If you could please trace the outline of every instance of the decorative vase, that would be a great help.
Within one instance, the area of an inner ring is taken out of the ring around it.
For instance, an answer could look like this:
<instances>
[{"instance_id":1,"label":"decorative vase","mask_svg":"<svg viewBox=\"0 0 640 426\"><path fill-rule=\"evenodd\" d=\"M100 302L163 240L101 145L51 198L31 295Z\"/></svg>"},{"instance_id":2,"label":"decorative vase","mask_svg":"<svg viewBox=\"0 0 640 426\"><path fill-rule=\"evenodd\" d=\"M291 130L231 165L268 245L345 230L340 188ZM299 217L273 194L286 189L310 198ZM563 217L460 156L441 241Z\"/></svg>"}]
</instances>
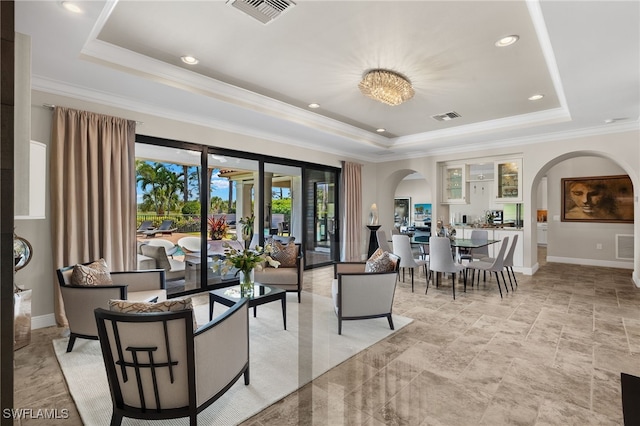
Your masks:
<instances>
[{"instance_id":1,"label":"decorative vase","mask_svg":"<svg viewBox=\"0 0 640 426\"><path fill-rule=\"evenodd\" d=\"M254 268L249 269L248 271L240 270L239 273L240 287L241 297L252 297L254 292Z\"/></svg>"}]
</instances>

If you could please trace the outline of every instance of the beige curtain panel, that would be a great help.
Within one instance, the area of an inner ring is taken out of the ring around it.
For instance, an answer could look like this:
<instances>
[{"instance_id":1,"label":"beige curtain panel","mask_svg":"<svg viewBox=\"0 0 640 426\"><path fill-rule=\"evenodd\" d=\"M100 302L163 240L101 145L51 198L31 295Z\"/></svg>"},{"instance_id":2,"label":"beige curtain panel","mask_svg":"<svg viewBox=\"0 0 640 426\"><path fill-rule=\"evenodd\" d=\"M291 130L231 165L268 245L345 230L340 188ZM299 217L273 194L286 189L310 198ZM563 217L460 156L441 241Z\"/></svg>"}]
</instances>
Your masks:
<instances>
[{"instance_id":1,"label":"beige curtain panel","mask_svg":"<svg viewBox=\"0 0 640 426\"><path fill-rule=\"evenodd\" d=\"M343 256L343 261L360 261L362 242L362 180L361 176L362 172L362 165L357 163L343 162L342 166L342 193L344 197L344 209L343 246L342 250Z\"/></svg>"},{"instance_id":2,"label":"beige curtain panel","mask_svg":"<svg viewBox=\"0 0 640 426\"><path fill-rule=\"evenodd\" d=\"M51 204L53 264L55 269L62 267L104 258L112 271L135 269L136 202L135 185L135 121L66 108L56 107L53 113L51 148ZM66 325L64 308L57 281L54 276L55 310L58 325Z\"/></svg>"}]
</instances>

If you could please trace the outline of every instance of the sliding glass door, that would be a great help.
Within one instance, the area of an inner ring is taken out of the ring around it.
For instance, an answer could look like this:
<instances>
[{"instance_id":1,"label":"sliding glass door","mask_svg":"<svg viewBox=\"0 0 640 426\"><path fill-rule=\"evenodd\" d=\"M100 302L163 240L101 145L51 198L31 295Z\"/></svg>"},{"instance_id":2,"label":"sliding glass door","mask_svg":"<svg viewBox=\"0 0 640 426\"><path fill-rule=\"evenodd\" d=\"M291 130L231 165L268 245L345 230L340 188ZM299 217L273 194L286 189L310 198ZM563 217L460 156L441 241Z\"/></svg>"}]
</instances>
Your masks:
<instances>
[{"instance_id":1,"label":"sliding glass door","mask_svg":"<svg viewBox=\"0 0 640 426\"><path fill-rule=\"evenodd\" d=\"M304 174L305 206L305 265L310 268L327 265L339 259L339 233L338 214L339 210L338 199L338 174L336 170L307 167Z\"/></svg>"}]
</instances>

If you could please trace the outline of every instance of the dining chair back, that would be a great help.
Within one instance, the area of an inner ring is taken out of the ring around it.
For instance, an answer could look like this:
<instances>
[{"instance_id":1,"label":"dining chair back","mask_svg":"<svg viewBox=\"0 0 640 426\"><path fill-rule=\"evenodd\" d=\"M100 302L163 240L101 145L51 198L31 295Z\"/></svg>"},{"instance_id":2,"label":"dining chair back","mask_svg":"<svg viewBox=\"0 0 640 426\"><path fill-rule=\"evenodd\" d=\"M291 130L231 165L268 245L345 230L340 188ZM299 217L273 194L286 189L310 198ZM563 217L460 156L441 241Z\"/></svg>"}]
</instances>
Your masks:
<instances>
[{"instance_id":1,"label":"dining chair back","mask_svg":"<svg viewBox=\"0 0 640 426\"><path fill-rule=\"evenodd\" d=\"M452 285L453 297L455 301L455 275L460 272L464 271L465 267L461 264L454 262L451 247L451 240L447 237L431 237L429 241L429 269L431 272L442 273L452 273ZM464 275L464 280L465 292L466 290L466 272ZM427 293L429 284L427 280L427 290L424 292ZM437 273L435 279L437 282Z\"/></svg>"},{"instance_id":2,"label":"dining chair back","mask_svg":"<svg viewBox=\"0 0 640 426\"><path fill-rule=\"evenodd\" d=\"M513 290L512 275L517 288L518 285L515 274L513 270L514 261L514 257L516 246L518 239L518 235L516 232L513 237L511 245L504 259L504 263L503 265L507 272L512 290Z\"/></svg>"},{"instance_id":3,"label":"dining chair back","mask_svg":"<svg viewBox=\"0 0 640 426\"><path fill-rule=\"evenodd\" d=\"M489 257L489 247L490 246L486 245L478 248L471 249L470 252L472 259L476 260L480 260L486 257ZM471 232L470 239L473 240L488 240L488 230L473 229Z\"/></svg>"},{"instance_id":4,"label":"dining chair back","mask_svg":"<svg viewBox=\"0 0 640 426\"><path fill-rule=\"evenodd\" d=\"M388 242L385 231L381 229L376 230L376 235L378 246L378 247L387 252L392 253L392 250Z\"/></svg>"},{"instance_id":5,"label":"dining chair back","mask_svg":"<svg viewBox=\"0 0 640 426\"><path fill-rule=\"evenodd\" d=\"M394 254L400 257L400 262L399 267L403 269L403 282L404 280L404 268L410 268L412 291L414 290L414 269L418 267L425 267L425 276L427 276L427 261L419 258L415 258L411 246L411 242L409 236L405 235L392 235L393 254Z\"/></svg>"},{"instance_id":6,"label":"dining chair back","mask_svg":"<svg viewBox=\"0 0 640 426\"><path fill-rule=\"evenodd\" d=\"M494 272L497 282L501 297L502 297L502 293L498 273L499 271L502 275L505 286L505 290L508 292L503 272L504 266L505 255L508 244L509 237L505 236L501 244L498 254L495 258L486 258L486 260L474 261L467 264L467 268L474 270L473 280L475 275L475 270L482 271ZM478 275L478 284L479 282L479 274Z\"/></svg>"}]
</instances>

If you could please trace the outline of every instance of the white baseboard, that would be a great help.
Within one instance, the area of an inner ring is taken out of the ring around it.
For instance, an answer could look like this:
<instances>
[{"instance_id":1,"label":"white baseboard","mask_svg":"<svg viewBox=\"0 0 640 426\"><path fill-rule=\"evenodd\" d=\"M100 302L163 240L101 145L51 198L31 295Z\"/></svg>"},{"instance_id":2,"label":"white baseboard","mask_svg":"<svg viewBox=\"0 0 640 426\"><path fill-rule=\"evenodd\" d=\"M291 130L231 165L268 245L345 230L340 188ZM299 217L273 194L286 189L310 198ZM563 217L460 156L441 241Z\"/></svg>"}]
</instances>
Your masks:
<instances>
[{"instance_id":1,"label":"white baseboard","mask_svg":"<svg viewBox=\"0 0 640 426\"><path fill-rule=\"evenodd\" d=\"M44 315L31 318L31 330L38 329L48 327L56 325L55 316L53 313Z\"/></svg>"},{"instance_id":2,"label":"white baseboard","mask_svg":"<svg viewBox=\"0 0 640 426\"><path fill-rule=\"evenodd\" d=\"M612 261L591 259L570 258L564 257L551 256L547 256L547 262L583 265L605 267L617 268L626 269L633 269L634 265L633 262Z\"/></svg>"},{"instance_id":3,"label":"white baseboard","mask_svg":"<svg viewBox=\"0 0 640 426\"><path fill-rule=\"evenodd\" d=\"M640 288L640 278L635 270L634 271L632 275L632 279L636 287Z\"/></svg>"}]
</instances>

